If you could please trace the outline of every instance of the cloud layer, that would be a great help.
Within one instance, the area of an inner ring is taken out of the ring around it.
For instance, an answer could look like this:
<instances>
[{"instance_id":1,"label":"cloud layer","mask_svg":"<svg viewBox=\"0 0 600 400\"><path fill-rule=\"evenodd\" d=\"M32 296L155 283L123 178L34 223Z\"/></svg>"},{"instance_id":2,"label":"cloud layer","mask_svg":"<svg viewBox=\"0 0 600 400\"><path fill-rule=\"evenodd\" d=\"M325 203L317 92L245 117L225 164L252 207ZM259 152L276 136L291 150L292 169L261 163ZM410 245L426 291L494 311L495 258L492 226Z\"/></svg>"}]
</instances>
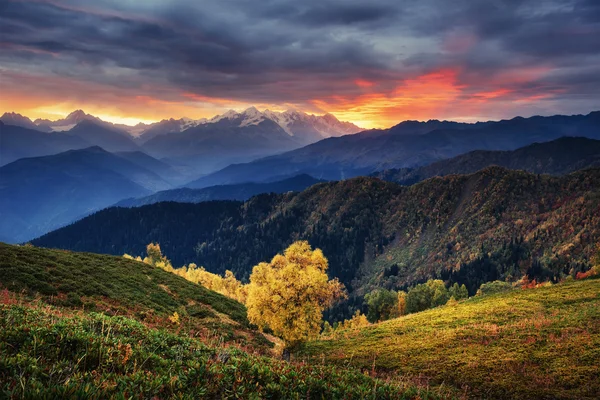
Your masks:
<instances>
[{"instance_id":1,"label":"cloud layer","mask_svg":"<svg viewBox=\"0 0 600 400\"><path fill-rule=\"evenodd\" d=\"M250 105L281 108L294 107L313 112L329 112L367 126L387 126L408 118L488 119L520 115L587 112L600 107L600 3L595 0L422 0L418 2L393 0L306 0L302 2L283 0L163 1L96 0L92 3L81 0L27 1L0 0L0 77L4 94L0 100L0 107L37 114L67 111L76 105L101 114L154 120L170 116L209 116L226 108Z\"/></svg>"}]
</instances>

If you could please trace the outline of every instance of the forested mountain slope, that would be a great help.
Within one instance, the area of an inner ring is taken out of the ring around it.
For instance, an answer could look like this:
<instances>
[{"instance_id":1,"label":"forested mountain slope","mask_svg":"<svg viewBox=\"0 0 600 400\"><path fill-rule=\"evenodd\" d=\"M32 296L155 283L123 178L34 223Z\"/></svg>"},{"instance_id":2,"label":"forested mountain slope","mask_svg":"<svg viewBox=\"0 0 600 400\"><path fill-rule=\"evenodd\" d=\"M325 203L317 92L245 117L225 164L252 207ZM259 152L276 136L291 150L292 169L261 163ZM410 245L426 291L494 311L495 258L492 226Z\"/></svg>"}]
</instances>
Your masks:
<instances>
[{"instance_id":1,"label":"forested mountain slope","mask_svg":"<svg viewBox=\"0 0 600 400\"><path fill-rule=\"evenodd\" d=\"M471 152L449 159L440 161L414 169L408 168L384 170L371 175L386 180L408 185L436 176L473 173L489 166L496 165L511 169L519 169L534 173L541 173L557 175L568 173L585 168L600 166L600 141L581 137L563 137L553 141L533 144L511 151L485 151L479 150Z\"/></svg>"},{"instance_id":2,"label":"forested mountain slope","mask_svg":"<svg viewBox=\"0 0 600 400\"><path fill-rule=\"evenodd\" d=\"M452 282L465 283L472 294L482 282L498 279L516 278L526 273L539 279L553 279L587 268L589 256L600 239L600 169L587 169L560 178L492 167L470 175L456 175L432 179L407 187L373 178L360 178L344 181L318 184L300 193L257 196L246 202L218 201L195 204L161 203L132 209L109 208L33 241L35 245L114 254L142 254L148 242L158 242L175 265L194 262L214 272L233 271L239 279L247 279L254 265L270 258L296 240L307 239L312 246L321 248L329 259L331 276L338 277L358 295L374 287L402 288L431 277L441 277Z\"/></svg>"},{"instance_id":3,"label":"forested mountain slope","mask_svg":"<svg viewBox=\"0 0 600 400\"><path fill-rule=\"evenodd\" d=\"M120 201L115 205L126 207L134 207L168 201L191 203L197 203L214 200L238 200L243 201L262 193L284 193L290 191L301 191L317 183L324 182L307 175L300 175L283 180L266 183L257 183L251 182L232 185L221 185L199 189L182 188L160 191L144 197L127 199Z\"/></svg>"},{"instance_id":4,"label":"forested mountain slope","mask_svg":"<svg viewBox=\"0 0 600 400\"><path fill-rule=\"evenodd\" d=\"M26 241L67 224L92 212L111 205L124 198L148 195L154 191L173 187L153 171L146 169L127 159L95 146L78 150L71 150L53 155L20 159L0 168L0 240L14 243Z\"/></svg>"}]
</instances>

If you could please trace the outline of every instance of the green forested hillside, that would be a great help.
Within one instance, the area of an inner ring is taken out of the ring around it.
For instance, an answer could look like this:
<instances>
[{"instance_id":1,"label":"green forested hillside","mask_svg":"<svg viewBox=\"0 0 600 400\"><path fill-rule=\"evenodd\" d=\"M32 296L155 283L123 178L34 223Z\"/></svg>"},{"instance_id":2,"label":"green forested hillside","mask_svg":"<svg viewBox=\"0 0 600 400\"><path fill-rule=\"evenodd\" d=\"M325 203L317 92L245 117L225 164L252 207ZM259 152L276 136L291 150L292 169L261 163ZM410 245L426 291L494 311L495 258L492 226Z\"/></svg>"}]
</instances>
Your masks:
<instances>
[{"instance_id":1,"label":"green forested hillside","mask_svg":"<svg viewBox=\"0 0 600 400\"><path fill-rule=\"evenodd\" d=\"M176 266L192 261L214 272L233 271L238 278L246 279L254 265L275 255L295 240L306 239L312 246L321 248L330 261L329 275L340 278L358 296L374 287L401 288L434 277L466 284L471 294L485 281L516 278L526 274L541 280L554 279L588 268L588 260L600 239L600 169L590 169L559 177L540 175L491 167L470 175L457 175L432 179L407 187L373 178L360 178L316 185L298 194L261 195L244 202L212 202L197 204L160 203L133 209L110 208L35 240L36 245L115 254L142 254L147 243L157 241Z\"/></svg>"},{"instance_id":2,"label":"green forested hillside","mask_svg":"<svg viewBox=\"0 0 600 400\"><path fill-rule=\"evenodd\" d=\"M509 399L597 399L600 392L600 363L600 278L556 284L552 286L524 290L518 289L504 293L480 297L383 322L364 328L340 332L334 336L306 344L297 357L309 357L335 365L352 366L377 371L381 374L426 382L433 386L441 384L459 389L466 398Z\"/></svg>"}]
</instances>

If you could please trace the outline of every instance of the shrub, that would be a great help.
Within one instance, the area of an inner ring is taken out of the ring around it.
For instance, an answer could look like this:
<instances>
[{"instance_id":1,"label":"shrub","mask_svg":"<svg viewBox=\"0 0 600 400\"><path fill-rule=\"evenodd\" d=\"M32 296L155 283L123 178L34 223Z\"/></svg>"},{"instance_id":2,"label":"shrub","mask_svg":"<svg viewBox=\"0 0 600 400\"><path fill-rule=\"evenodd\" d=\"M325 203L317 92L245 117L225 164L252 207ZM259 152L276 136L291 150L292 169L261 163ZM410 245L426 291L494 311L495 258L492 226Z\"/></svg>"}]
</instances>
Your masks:
<instances>
[{"instance_id":1,"label":"shrub","mask_svg":"<svg viewBox=\"0 0 600 400\"><path fill-rule=\"evenodd\" d=\"M589 270L585 272L578 272L576 275L575 279L579 280L584 279L586 279L600 274L600 267L598 266L594 266Z\"/></svg>"},{"instance_id":2,"label":"shrub","mask_svg":"<svg viewBox=\"0 0 600 400\"><path fill-rule=\"evenodd\" d=\"M423 284L417 285L409 290L406 296L406 312L411 313L423 311L430 308L446 304L450 297L449 293L442 280L430 280Z\"/></svg>"},{"instance_id":3,"label":"shrub","mask_svg":"<svg viewBox=\"0 0 600 400\"><path fill-rule=\"evenodd\" d=\"M387 320L397 315L397 311L396 311L398 304L398 293L392 290L380 289L375 290L366 294L364 298L368 308L367 318L369 322L374 322Z\"/></svg>"},{"instance_id":4,"label":"shrub","mask_svg":"<svg viewBox=\"0 0 600 400\"><path fill-rule=\"evenodd\" d=\"M476 296L482 296L509 291L513 289L513 287L510 283L501 281L491 281L493 282L484 283L481 285L476 294Z\"/></svg>"},{"instance_id":5,"label":"shrub","mask_svg":"<svg viewBox=\"0 0 600 400\"><path fill-rule=\"evenodd\" d=\"M451 286L449 290L449 296L454 298L457 302L458 301L469 298L468 297L468 291L465 285L463 284L459 286L458 283L453 283L455 284Z\"/></svg>"}]
</instances>

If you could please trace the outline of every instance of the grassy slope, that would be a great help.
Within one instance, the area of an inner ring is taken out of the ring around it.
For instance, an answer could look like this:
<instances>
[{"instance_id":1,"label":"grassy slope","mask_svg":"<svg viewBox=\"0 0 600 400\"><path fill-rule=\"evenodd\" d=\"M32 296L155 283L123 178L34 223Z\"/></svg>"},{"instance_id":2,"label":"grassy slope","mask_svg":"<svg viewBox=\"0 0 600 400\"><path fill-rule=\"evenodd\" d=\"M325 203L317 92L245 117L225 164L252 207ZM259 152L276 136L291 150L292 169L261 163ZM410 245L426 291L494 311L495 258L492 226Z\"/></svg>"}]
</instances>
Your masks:
<instances>
[{"instance_id":1,"label":"grassy slope","mask_svg":"<svg viewBox=\"0 0 600 400\"><path fill-rule=\"evenodd\" d=\"M387 399L437 399L438 395L410 384L374 379L358 371L330 366L289 363L263 356L267 341L247 324L244 306L165 271L118 257L0 244L0 332L0 398L52 398L71 399L144 398L226 398ZM180 326L166 318L176 310L182 314ZM209 335L198 332L207 328L211 331Z\"/></svg>"},{"instance_id":2,"label":"grassy slope","mask_svg":"<svg viewBox=\"0 0 600 400\"><path fill-rule=\"evenodd\" d=\"M44 398L81 399L138 398L142 399L177 398L310 399L433 399L438 398L430 392L371 378L359 372L328 366L293 364L247 353L233 347L225 348L218 343L209 345L188 336L160 329L151 329L137 321L124 317L109 317L101 314L77 312L65 315L65 310L47 306L4 304L0 303L0 398Z\"/></svg>"},{"instance_id":3,"label":"grassy slope","mask_svg":"<svg viewBox=\"0 0 600 400\"><path fill-rule=\"evenodd\" d=\"M55 305L101 311L108 314L129 315L151 324L160 324L167 321L167 317L178 311L185 329L221 335L224 340L247 341L249 345L264 346L268 343L259 333L249 327L245 307L240 303L160 269L121 257L45 249L28 246L24 247L0 243L0 286L15 292L23 291L27 294L41 296L44 302Z\"/></svg>"},{"instance_id":4,"label":"grassy slope","mask_svg":"<svg viewBox=\"0 0 600 400\"><path fill-rule=\"evenodd\" d=\"M600 279L590 279L541 288L515 291L503 294L471 299L453 306L447 306L377 324L340 338L315 342L306 346L300 354L322 357L329 363L370 368L374 365L378 371L423 377L436 384L444 383L463 390L471 396L489 398L562 398L575 399L596 398L600 390Z\"/></svg>"}]
</instances>

